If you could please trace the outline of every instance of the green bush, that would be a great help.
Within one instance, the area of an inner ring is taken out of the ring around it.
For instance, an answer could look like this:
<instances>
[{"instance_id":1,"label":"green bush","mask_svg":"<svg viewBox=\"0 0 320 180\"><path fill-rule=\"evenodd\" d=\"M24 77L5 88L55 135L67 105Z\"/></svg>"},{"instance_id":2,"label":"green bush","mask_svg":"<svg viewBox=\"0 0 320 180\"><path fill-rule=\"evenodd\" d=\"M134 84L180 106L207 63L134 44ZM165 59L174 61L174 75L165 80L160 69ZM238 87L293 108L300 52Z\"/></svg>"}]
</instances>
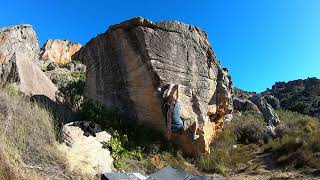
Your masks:
<instances>
[{"instance_id":1,"label":"green bush","mask_svg":"<svg viewBox=\"0 0 320 180\"><path fill-rule=\"evenodd\" d=\"M150 168L149 153L148 150L150 146L156 143L160 143L162 147L160 151L166 152L173 151L173 146L168 142L164 139L162 133L158 131L148 127L131 124L127 123L128 121L115 109L107 108L100 103L89 100L85 100L81 109L80 116L82 120L89 120L98 124L109 133L112 135L111 140L105 144L111 151L111 155L115 158L114 164L116 168L121 169L126 169L128 164L128 160L139 162L143 166L149 166L147 169L150 170L157 167Z\"/></svg>"},{"instance_id":2,"label":"green bush","mask_svg":"<svg viewBox=\"0 0 320 180\"><path fill-rule=\"evenodd\" d=\"M195 163L198 168L202 171L213 173L217 173L227 175L233 172L240 171L243 166L252 166L257 167L259 164L249 165L248 161L253 159L256 155L255 153L262 143L260 140L262 140L265 127L264 119L260 115L253 112L245 112L240 116L235 116L231 123L226 124L222 132L213 143L210 150L212 152L209 154L202 154L197 158Z\"/></svg>"},{"instance_id":3,"label":"green bush","mask_svg":"<svg viewBox=\"0 0 320 180\"><path fill-rule=\"evenodd\" d=\"M320 126L319 119L313 118L308 116L302 115L298 113L286 111L278 111L278 115L282 121L278 129L279 137L265 145L265 149L273 153L277 158L277 162L284 166L288 168L301 168L303 167L320 168L320 159L319 155L320 151Z\"/></svg>"},{"instance_id":4,"label":"green bush","mask_svg":"<svg viewBox=\"0 0 320 180\"><path fill-rule=\"evenodd\" d=\"M262 116L261 115L254 112L242 112L244 113L240 116L235 116L232 121L232 126L233 126L237 142L244 144L257 143L261 140L263 139L264 133L264 132L266 125Z\"/></svg>"},{"instance_id":5,"label":"green bush","mask_svg":"<svg viewBox=\"0 0 320 180\"><path fill-rule=\"evenodd\" d=\"M137 147L133 150L129 150L126 148L128 143L128 137L125 135L121 135L115 131L115 132L112 133L112 138L105 144L109 149L111 153L111 155L114 159L114 164L117 169L125 169L126 165L126 164L125 160L130 159L134 159L140 161L144 158L144 156L140 147Z\"/></svg>"},{"instance_id":6,"label":"green bush","mask_svg":"<svg viewBox=\"0 0 320 180\"><path fill-rule=\"evenodd\" d=\"M85 77L85 76L84 72L72 72L70 75L66 74L59 74L55 75L52 79L52 82L56 84L59 90L60 94L63 98L64 100L64 104L74 111L80 111L82 104L84 100Z\"/></svg>"},{"instance_id":7,"label":"green bush","mask_svg":"<svg viewBox=\"0 0 320 180\"><path fill-rule=\"evenodd\" d=\"M236 142L236 140L234 132L234 127L231 125L227 125L212 145L210 151L212 152L209 154L202 154L197 158L195 163L198 168L202 171L213 173L226 174L227 167L229 166L230 162L230 158L232 147Z\"/></svg>"},{"instance_id":8,"label":"green bush","mask_svg":"<svg viewBox=\"0 0 320 180\"><path fill-rule=\"evenodd\" d=\"M81 81L85 81L86 77L85 72L76 71L73 71L73 73L72 71L70 75L72 75L70 76L77 79Z\"/></svg>"}]
</instances>

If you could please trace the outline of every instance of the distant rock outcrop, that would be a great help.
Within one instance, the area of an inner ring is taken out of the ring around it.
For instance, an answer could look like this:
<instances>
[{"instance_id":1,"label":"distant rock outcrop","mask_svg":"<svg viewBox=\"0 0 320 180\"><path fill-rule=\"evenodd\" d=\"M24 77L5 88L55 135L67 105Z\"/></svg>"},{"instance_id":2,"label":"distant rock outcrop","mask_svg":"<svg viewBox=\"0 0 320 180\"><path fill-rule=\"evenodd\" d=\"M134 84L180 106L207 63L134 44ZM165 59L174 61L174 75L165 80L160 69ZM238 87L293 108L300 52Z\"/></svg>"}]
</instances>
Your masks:
<instances>
[{"instance_id":1,"label":"distant rock outcrop","mask_svg":"<svg viewBox=\"0 0 320 180\"><path fill-rule=\"evenodd\" d=\"M276 103L278 99L270 95L267 95L263 96L263 95L252 92L243 91L239 89L235 89L235 91L233 99L234 110L239 111L253 111L262 114L268 126L277 126L280 122L279 118L275 111L274 110L273 106L269 104L269 102L273 103L273 105L277 107L280 105Z\"/></svg>"},{"instance_id":2,"label":"distant rock outcrop","mask_svg":"<svg viewBox=\"0 0 320 180\"><path fill-rule=\"evenodd\" d=\"M14 82L18 82L19 88L22 92L29 96L39 95L43 95L51 99L51 100L55 100L55 94L57 91L57 89L47 76L43 73L36 63L39 59L39 49L38 40L36 34L31 25L19 25L0 29L0 85L3 86L10 83Z\"/></svg>"},{"instance_id":3,"label":"distant rock outcrop","mask_svg":"<svg viewBox=\"0 0 320 180\"><path fill-rule=\"evenodd\" d=\"M280 102L278 98L274 97L273 95L267 94L265 95L264 96L264 97L268 104L270 104L273 108L277 110L281 108Z\"/></svg>"},{"instance_id":4,"label":"distant rock outcrop","mask_svg":"<svg viewBox=\"0 0 320 180\"><path fill-rule=\"evenodd\" d=\"M295 111L300 113L309 115L317 117L320 117L320 79L315 78L308 78L303 80L301 79L296 80L287 82L276 82L271 88L261 94L268 95L272 95L276 97L280 102L281 108L288 110Z\"/></svg>"},{"instance_id":5,"label":"distant rock outcrop","mask_svg":"<svg viewBox=\"0 0 320 180\"><path fill-rule=\"evenodd\" d=\"M278 115L274 112L274 110L270 104L268 104L266 100L262 96L258 95L254 95L250 97L249 100L255 104L261 112L267 124L268 125L273 126L277 126L280 122Z\"/></svg>"},{"instance_id":6,"label":"distant rock outcrop","mask_svg":"<svg viewBox=\"0 0 320 180\"><path fill-rule=\"evenodd\" d=\"M58 64L65 64L69 63L73 59L72 56L74 55L81 49L82 45L79 43L73 43L68 40L57 40L49 39L44 45L41 49L40 56L41 59L45 61L48 60Z\"/></svg>"},{"instance_id":7,"label":"distant rock outcrop","mask_svg":"<svg viewBox=\"0 0 320 180\"><path fill-rule=\"evenodd\" d=\"M242 112L243 111L253 111L259 113L261 113L258 107L252 102L248 99L244 98L234 97L233 99L233 103L234 109Z\"/></svg>"},{"instance_id":8,"label":"distant rock outcrop","mask_svg":"<svg viewBox=\"0 0 320 180\"><path fill-rule=\"evenodd\" d=\"M155 23L142 18L136 18L111 26L108 31L90 40L80 51L79 58L87 67L86 96L102 103L107 107L117 108L129 118L139 124L144 124L164 132L166 127L164 118L161 108L161 98L158 94L158 88L168 83L176 83L181 85L180 93L181 113L187 130L181 134L172 134L172 140L178 143L185 153L193 155L210 150L209 146L223 126L225 118L229 119L232 111L232 102L231 98L232 88L231 79L226 69L222 69L209 43L206 33L197 27L174 21L166 21ZM198 133L201 137L194 142L192 135L196 118L199 123Z\"/></svg>"}]
</instances>

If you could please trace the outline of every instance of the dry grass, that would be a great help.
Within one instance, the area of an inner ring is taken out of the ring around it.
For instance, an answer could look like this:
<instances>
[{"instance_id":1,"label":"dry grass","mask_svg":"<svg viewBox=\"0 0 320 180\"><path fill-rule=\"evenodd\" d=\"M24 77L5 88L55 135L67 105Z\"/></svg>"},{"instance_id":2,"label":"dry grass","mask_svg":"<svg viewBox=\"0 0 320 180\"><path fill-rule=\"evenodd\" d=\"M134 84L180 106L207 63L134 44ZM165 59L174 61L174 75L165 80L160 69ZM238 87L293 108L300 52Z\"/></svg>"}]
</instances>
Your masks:
<instances>
[{"instance_id":1,"label":"dry grass","mask_svg":"<svg viewBox=\"0 0 320 180\"><path fill-rule=\"evenodd\" d=\"M249 160L253 159L260 143L260 141L263 137L264 122L261 116L252 112L245 112L241 117L236 116L231 123L226 125L221 133L212 145L210 154L203 154L196 159L196 166L202 171L212 173L216 173L226 175L231 174L240 170L243 166L247 166ZM237 149L232 147L237 143Z\"/></svg>"},{"instance_id":2,"label":"dry grass","mask_svg":"<svg viewBox=\"0 0 320 180\"><path fill-rule=\"evenodd\" d=\"M277 162L289 169L292 168L311 168L320 169L320 131L320 124L319 119L304 115L295 112L285 111L278 111L279 116L283 122L278 129L280 137L275 139L264 146L267 150L271 152L277 157Z\"/></svg>"},{"instance_id":3,"label":"dry grass","mask_svg":"<svg viewBox=\"0 0 320 180\"><path fill-rule=\"evenodd\" d=\"M55 133L54 120L51 115L47 110L42 108L37 105L32 103L27 99L19 95L11 87L5 92L0 90L0 139L1 143L0 150L0 179L6 180L23 179L84 179L80 176L77 176L75 173L69 172L63 156L55 149Z\"/></svg>"}]
</instances>

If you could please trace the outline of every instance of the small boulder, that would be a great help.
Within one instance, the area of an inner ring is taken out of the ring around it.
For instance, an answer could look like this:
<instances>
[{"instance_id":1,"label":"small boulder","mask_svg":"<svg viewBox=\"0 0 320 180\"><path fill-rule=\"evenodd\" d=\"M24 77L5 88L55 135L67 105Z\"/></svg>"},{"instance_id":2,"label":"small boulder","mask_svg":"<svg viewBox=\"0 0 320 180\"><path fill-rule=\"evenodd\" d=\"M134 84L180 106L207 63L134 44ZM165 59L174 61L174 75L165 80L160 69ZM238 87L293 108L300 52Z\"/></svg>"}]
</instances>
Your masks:
<instances>
[{"instance_id":1,"label":"small boulder","mask_svg":"<svg viewBox=\"0 0 320 180\"><path fill-rule=\"evenodd\" d=\"M73 123L73 122L67 124L63 126L61 134L61 138L62 144L58 145L58 149L65 153L71 169L77 171L90 175L95 176L95 175L110 172L112 171L113 163L113 159L110 154L109 150L103 146L102 142L107 142L111 139L111 135L104 131L95 132L95 137L92 135L88 135L84 130L84 126L78 127L79 125L88 124L91 126L92 123L77 122Z\"/></svg>"}]
</instances>

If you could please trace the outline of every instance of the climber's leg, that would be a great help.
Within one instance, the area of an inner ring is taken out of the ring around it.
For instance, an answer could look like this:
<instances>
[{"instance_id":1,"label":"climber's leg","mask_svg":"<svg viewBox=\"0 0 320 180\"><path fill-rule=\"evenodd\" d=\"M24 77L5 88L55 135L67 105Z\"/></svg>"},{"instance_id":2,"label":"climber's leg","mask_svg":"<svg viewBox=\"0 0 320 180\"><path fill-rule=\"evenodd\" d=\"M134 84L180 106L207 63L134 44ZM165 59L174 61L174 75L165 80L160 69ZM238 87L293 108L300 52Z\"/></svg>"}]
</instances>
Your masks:
<instances>
[{"instance_id":1,"label":"climber's leg","mask_svg":"<svg viewBox=\"0 0 320 180\"><path fill-rule=\"evenodd\" d=\"M197 135L197 131L199 127L198 121L196 117L195 120L195 128L193 136L193 140L195 140L199 138L201 136Z\"/></svg>"},{"instance_id":2,"label":"climber's leg","mask_svg":"<svg viewBox=\"0 0 320 180\"><path fill-rule=\"evenodd\" d=\"M184 128L184 125L182 119L181 121L180 112L180 105L179 101L176 101L175 105L173 106L175 106L172 113L171 129L172 132L178 131Z\"/></svg>"}]
</instances>

